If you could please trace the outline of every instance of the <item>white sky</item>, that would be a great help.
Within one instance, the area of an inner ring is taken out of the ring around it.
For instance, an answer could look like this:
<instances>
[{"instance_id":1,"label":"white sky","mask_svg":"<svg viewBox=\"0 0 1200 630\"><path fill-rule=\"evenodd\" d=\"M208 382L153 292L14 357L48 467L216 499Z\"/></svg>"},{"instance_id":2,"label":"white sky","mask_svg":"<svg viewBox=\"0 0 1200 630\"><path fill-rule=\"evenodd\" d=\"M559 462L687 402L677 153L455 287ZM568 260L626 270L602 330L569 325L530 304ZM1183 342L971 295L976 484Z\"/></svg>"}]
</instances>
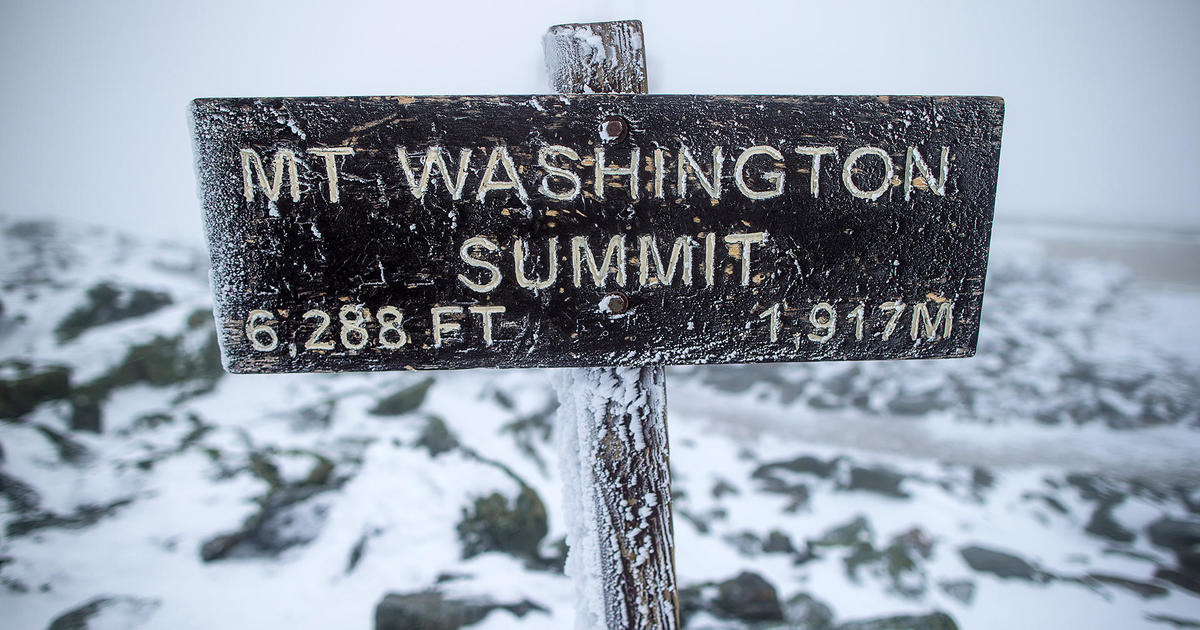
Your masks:
<instances>
[{"instance_id":1,"label":"white sky","mask_svg":"<svg viewBox=\"0 0 1200 630\"><path fill-rule=\"evenodd\" d=\"M1200 170L1200 1L831 2L617 1L570 4L562 0L508 1L348 2L153 1L139 2L6 2L0 5L0 66L4 82L0 100L0 213L66 217L194 243L203 238L193 173L186 104L197 96L547 93L540 38L548 26L561 22L635 18L644 20L652 93L874 94L976 94L1004 96L1007 104L996 220L1043 218L1059 221L1200 229L1200 207L1190 181Z\"/></svg>"}]
</instances>

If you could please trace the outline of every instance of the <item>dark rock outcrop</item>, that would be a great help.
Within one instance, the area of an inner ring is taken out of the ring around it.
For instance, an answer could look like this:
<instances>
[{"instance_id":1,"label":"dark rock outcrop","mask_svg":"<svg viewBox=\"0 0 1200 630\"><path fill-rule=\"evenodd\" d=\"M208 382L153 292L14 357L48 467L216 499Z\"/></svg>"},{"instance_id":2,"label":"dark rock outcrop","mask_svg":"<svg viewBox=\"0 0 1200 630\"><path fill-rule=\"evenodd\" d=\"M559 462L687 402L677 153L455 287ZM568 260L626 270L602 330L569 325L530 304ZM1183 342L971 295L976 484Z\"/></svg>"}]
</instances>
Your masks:
<instances>
[{"instance_id":1,"label":"dark rock outcrop","mask_svg":"<svg viewBox=\"0 0 1200 630\"><path fill-rule=\"evenodd\" d=\"M520 618L531 612L548 612L545 608L534 602L527 600L511 604L496 603L488 599L450 598L437 591L427 591L407 594L388 593L375 608L374 623L375 630L456 630L481 621L495 610L506 610Z\"/></svg>"},{"instance_id":2,"label":"dark rock outcrop","mask_svg":"<svg viewBox=\"0 0 1200 630\"><path fill-rule=\"evenodd\" d=\"M775 588L763 578L757 574L749 572L741 572L738 576L720 583L717 588L717 595L713 602L714 612L722 616L750 622L777 621L783 620L783 612Z\"/></svg>"},{"instance_id":3,"label":"dark rock outcrop","mask_svg":"<svg viewBox=\"0 0 1200 630\"><path fill-rule=\"evenodd\" d=\"M107 596L96 598L78 607L64 613L51 621L48 630L87 630L94 627L115 628L134 628L145 624L160 605L157 600L123 596Z\"/></svg>"},{"instance_id":4,"label":"dark rock outcrop","mask_svg":"<svg viewBox=\"0 0 1200 630\"><path fill-rule=\"evenodd\" d=\"M387 416L402 415L417 410L424 401L428 391L434 383L434 378L427 378L415 384L405 387L394 393L379 400L375 406L368 412L374 415Z\"/></svg>"},{"instance_id":5,"label":"dark rock outcrop","mask_svg":"<svg viewBox=\"0 0 1200 630\"><path fill-rule=\"evenodd\" d=\"M85 303L72 310L57 326L55 333L60 343L72 340L92 328L149 314L173 303L170 296L165 293L137 288L133 289L123 289L107 282L102 282L88 289Z\"/></svg>"},{"instance_id":6,"label":"dark rock outcrop","mask_svg":"<svg viewBox=\"0 0 1200 630\"><path fill-rule=\"evenodd\" d=\"M463 558L470 558L488 551L499 551L535 562L541 562L539 547L548 530L546 508L537 493L529 486L523 486L513 502L502 494L495 493L476 499L470 509L463 508L462 517L456 528L462 547Z\"/></svg>"},{"instance_id":7,"label":"dark rock outcrop","mask_svg":"<svg viewBox=\"0 0 1200 630\"><path fill-rule=\"evenodd\" d=\"M975 571L991 574L1001 578L1043 582L1047 580L1050 576L1023 559L1015 555L978 546L971 546L960 549L960 553L965 562Z\"/></svg>"},{"instance_id":8,"label":"dark rock outcrop","mask_svg":"<svg viewBox=\"0 0 1200 630\"><path fill-rule=\"evenodd\" d=\"M859 621L854 621L839 625L836 630L959 630L956 622L947 614L940 612L935 612L924 615L905 615Z\"/></svg>"},{"instance_id":9,"label":"dark rock outcrop","mask_svg":"<svg viewBox=\"0 0 1200 630\"><path fill-rule=\"evenodd\" d=\"M44 402L67 399L71 393L71 370L64 366L49 366L38 369L25 365L17 366L15 378L0 379L0 419L15 419L31 411Z\"/></svg>"}]
</instances>

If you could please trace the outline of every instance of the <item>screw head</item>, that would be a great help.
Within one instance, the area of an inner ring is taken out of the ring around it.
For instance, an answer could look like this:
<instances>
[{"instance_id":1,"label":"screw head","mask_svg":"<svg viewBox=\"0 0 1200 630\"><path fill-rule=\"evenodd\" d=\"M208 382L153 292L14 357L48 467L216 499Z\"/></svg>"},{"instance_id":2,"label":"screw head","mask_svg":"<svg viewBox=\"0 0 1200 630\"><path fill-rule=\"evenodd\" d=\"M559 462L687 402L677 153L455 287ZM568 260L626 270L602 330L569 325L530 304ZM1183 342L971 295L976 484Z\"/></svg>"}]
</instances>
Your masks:
<instances>
[{"instance_id":1,"label":"screw head","mask_svg":"<svg viewBox=\"0 0 1200 630\"><path fill-rule=\"evenodd\" d=\"M599 304L599 311L611 316L623 314L628 310L629 304L628 296L621 292L612 292L603 297Z\"/></svg>"},{"instance_id":2,"label":"screw head","mask_svg":"<svg viewBox=\"0 0 1200 630\"><path fill-rule=\"evenodd\" d=\"M629 124L622 116L608 116L601 120L599 127L599 134L602 141L607 142L622 142L628 137L629 129Z\"/></svg>"}]
</instances>

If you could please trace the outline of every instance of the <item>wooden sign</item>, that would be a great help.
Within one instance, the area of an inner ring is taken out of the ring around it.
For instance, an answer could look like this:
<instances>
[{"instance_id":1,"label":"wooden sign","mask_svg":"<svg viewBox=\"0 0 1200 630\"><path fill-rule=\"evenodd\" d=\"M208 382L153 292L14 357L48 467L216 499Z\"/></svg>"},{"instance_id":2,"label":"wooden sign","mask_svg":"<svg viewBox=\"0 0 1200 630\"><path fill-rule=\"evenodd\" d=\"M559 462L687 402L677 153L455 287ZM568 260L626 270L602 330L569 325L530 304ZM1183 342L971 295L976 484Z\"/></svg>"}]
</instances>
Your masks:
<instances>
[{"instance_id":1,"label":"wooden sign","mask_svg":"<svg viewBox=\"0 0 1200 630\"><path fill-rule=\"evenodd\" d=\"M534 96L205 99L193 102L194 136L213 267L212 275L224 362L233 372L288 372L486 367L594 366L958 357L971 356L976 346L1000 149L1003 101L987 97L895 97L683 96L591 94Z\"/></svg>"}]
</instances>

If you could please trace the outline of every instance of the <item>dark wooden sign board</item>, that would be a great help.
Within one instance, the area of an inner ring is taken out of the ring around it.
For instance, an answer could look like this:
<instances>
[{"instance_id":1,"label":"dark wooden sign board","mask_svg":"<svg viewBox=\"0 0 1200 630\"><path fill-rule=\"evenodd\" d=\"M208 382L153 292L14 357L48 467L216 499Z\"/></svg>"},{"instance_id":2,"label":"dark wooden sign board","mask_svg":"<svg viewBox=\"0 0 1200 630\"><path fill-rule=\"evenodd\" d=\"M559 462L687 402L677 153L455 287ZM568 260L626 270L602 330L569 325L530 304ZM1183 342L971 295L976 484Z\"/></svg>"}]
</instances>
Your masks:
<instances>
[{"instance_id":1,"label":"dark wooden sign board","mask_svg":"<svg viewBox=\"0 0 1200 630\"><path fill-rule=\"evenodd\" d=\"M234 373L506 367L646 365L971 356L976 345L999 158L1003 103L996 97L692 96L592 94L535 96L208 99L193 102L194 129L224 361Z\"/></svg>"}]
</instances>

